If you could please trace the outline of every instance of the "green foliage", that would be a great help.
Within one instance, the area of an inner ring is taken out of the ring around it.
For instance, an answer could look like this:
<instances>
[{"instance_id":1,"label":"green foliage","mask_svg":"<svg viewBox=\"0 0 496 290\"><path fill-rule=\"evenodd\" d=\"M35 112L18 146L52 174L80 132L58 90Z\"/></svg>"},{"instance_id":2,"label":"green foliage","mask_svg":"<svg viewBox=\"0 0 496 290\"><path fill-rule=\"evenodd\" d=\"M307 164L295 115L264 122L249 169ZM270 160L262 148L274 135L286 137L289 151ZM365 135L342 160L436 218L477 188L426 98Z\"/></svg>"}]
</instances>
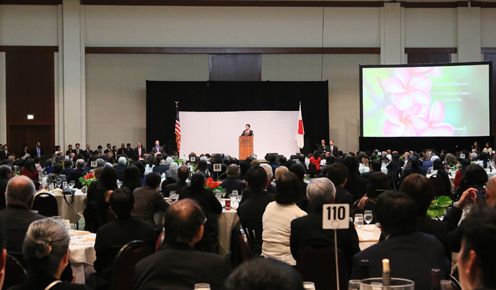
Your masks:
<instances>
[{"instance_id":1,"label":"green foliage","mask_svg":"<svg viewBox=\"0 0 496 290\"><path fill-rule=\"evenodd\" d=\"M446 212L447 208L451 206L453 202L450 197L446 196L439 196L439 197L433 200L427 212L427 216L431 218L438 218L444 216Z\"/></svg>"}]
</instances>

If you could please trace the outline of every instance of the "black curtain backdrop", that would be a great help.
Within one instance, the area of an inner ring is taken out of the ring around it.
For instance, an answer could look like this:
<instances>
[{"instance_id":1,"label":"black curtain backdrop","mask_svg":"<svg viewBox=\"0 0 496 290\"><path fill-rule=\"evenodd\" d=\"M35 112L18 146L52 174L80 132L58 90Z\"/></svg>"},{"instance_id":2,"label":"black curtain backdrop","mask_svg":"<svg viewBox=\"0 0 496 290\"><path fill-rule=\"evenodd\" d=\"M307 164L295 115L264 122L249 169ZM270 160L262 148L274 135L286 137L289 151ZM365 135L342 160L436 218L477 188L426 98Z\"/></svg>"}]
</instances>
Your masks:
<instances>
[{"instance_id":1,"label":"black curtain backdrop","mask_svg":"<svg viewBox=\"0 0 496 290\"><path fill-rule=\"evenodd\" d=\"M146 81L146 91L147 95L146 108L146 122L147 146L152 146L155 140L159 140L169 154L176 150L174 127L175 123L175 101L179 101L179 111L268 111L272 110L285 111L298 111L299 101L302 105L302 114L305 130L305 147L303 152L310 152L314 150L321 139L328 140L329 131L328 116L328 81L310 82L236 82L218 81L196 82L172 81ZM227 139L233 136L226 136Z\"/></svg>"}]
</instances>

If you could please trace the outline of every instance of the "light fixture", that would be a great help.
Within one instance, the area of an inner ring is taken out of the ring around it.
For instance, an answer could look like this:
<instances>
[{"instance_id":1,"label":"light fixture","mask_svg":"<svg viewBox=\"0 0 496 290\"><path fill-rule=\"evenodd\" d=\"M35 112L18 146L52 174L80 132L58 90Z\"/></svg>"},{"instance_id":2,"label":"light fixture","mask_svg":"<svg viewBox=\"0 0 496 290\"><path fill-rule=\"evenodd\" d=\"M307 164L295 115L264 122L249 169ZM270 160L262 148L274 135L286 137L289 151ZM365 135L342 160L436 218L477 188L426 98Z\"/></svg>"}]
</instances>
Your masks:
<instances>
[{"instance_id":1,"label":"light fixture","mask_svg":"<svg viewBox=\"0 0 496 290\"><path fill-rule=\"evenodd\" d=\"M34 120L34 114L27 114L27 120Z\"/></svg>"}]
</instances>

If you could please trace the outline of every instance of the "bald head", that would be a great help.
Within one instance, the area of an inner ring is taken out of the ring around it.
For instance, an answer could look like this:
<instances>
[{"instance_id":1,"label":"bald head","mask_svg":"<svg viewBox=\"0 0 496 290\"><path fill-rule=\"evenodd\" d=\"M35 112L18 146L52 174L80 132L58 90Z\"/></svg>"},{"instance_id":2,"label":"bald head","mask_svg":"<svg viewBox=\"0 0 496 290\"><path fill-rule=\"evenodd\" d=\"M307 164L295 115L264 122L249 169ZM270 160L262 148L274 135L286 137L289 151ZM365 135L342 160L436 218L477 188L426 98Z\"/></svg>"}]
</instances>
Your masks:
<instances>
[{"instance_id":1,"label":"bald head","mask_svg":"<svg viewBox=\"0 0 496 290\"><path fill-rule=\"evenodd\" d=\"M164 227L166 239L168 244L181 243L194 244L202 238L203 230L203 226L206 221L206 217L198 203L191 199L184 199L172 204L167 211L165 217Z\"/></svg>"},{"instance_id":2,"label":"bald head","mask_svg":"<svg viewBox=\"0 0 496 290\"><path fill-rule=\"evenodd\" d=\"M289 172L288 168L285 166L280 166L276 168L275 173L275 179L278 180L279 180L281 176L285 173Z\"/></svg>"},{"instance_id":3,"label":"bald head","mask_svg":"<svg viewBox=\"0 0 496 290\"><path fill-rule=\"evenodd\" d=\"M25 176L16 176L9 180L6 189L6 203L7 207L15 206L24 208L31 209L32 203L34 198L35 190L35 186L32 180Z\"/></svg>"}]
</instances>

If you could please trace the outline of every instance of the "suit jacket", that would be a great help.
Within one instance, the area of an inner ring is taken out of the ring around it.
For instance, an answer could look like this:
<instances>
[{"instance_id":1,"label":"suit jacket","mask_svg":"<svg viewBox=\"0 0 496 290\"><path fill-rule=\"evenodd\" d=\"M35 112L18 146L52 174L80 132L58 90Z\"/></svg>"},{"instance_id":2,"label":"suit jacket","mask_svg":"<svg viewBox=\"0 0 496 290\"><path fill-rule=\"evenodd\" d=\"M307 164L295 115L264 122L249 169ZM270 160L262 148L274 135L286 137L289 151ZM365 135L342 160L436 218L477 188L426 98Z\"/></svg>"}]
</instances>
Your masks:
<instances>
[{"instance_id":1,"label":"suit jacket","mask_svg":"<svg viewBox=\"0 0 496 290\"><path fill-rule=\"evenodd\" d=\"M186 182L181 181L177 181L177 182L170 184L168 184L165 182L162 183L162 192L165 197L166 197L170 196L170 192L174 190L177 194L181 195L187 187L188 186Z\"/></svg>"},{"instance_id":2,"label":"suit jacket","mask_svg":"<svg viewBox=\"0 0 496 290\"><path fill-rule=\"evenodd\" d=\"M135 189L133 193L135 204L132 213L135 216L140 218L151 225L155 225L154 218L154 214L157 212L164 212L168 209L169 205L165 201L160 193L155 189L149 188L148 186L144 186Z\"/></svg>"},{"instance_id":3,"label":"suit jacket","mask_svg":"<svg viewBox=\"0 0 496 290\"><path fill-rule=\"evenodd\" d=\"M317 149L317 150L320 154L324 154L324 153L329 151L329 147L328 145L324 145L320 144Z\"/></svg>"},{"instance_id":4,"label":"suit jacket","mask_svg":"<svg viewBox=\"0 0 496 290\"><path fill-rule=\"evenodd\" d=\"M106 224L98 229L95 243L96 259L94 263L94 268L99 276L105 279L110 279L110 274L113 263L117 253L122 246L133 240L143 240L153 252L155 246L155 232L152 226L138 219L130 218L129 219L117 220Z\"/></svg>"},{"instance_id":5,"label":"suit jacket","mask_svg":"<svg viewBox=\"0 0 496 290\"><path fill-rule=\"evenodd\" d=\"M353 203L353 195L348 191L344 188L340 186L336 186L335 202L334 203L339 204L343 204L348 203L351 207Z\"/></svg>"},{"instance_id":6,"label":"suit jacket","mask_svg":"<svg viewBox=\"0 0 496 290\"><path fill-rule=\"evenodd\" d=\"M261 245L263 228L262 219L263 215L267 206L270 202L274 201L274 196L266 191L254 191L250 189L245 191L242 201L238 208L237 212L240 219L242 225L250 229L255 230L256 236Z\"/></svg>"},{"instance_id":7,"label":"suit jacket","mask_svg":"<svg viewBox=\"0 0 496 290\"><path fill-rule=\"evenodd\" d=\"M6 247L7 251L11 254L22 256L22 247L25 236L28 228L31 223L36 220L43 219L44 216L35 213L30 210L18 207L14 207L10 206L5 209L0 210L0 220L5 221L6 234L8 238L7 240Z\"/></svg>"},{"instance_id":8,"label":"suit jacket","mask_svg":"<svg viewBox=\"0 0 496 290\"><path fill-rule=\"evenodd\" d=\"M449 230L448 225L440 221L436 220L426 217L417 217L417 230L423 233L432 235L436 237L442 244L444 248L447 257L451 262L451 253L452 253L448 237Z\"/></svg>"},{"instance_id":9,"label":"suit jacket","mask_svg":"<svg viewBox=\"0 0 496 290\"><path fill-rule=\"evenodd\" d=\"M169 168L169 166L167 165L158 165L153 168L153 172L155 172L161 175L162 173L166 173L166 172Z\"/></svg>"},{"instance_id":10,"label":"suit jacket","mask_svg":"<svg viewBox=\"0 0 496 290\"><path fill-rule=\"evenodd\" d=\"M212 290L219 290L223 289L223 284L229 275L231 270L228 259L226 257L198 251L187 245L174 245L174 247L168 247L145 258L138 263L135 267L135 289L144 290L166 289L169 290L190 290L194 288L194 284L203 282L210 284Z\"/></svg>"},{"instance_id":11,"label":"suit jacket","mask_svg":"<svg viewBox=\"0 0 496 290\"><path fill-rule=\"evenodd\" d=\"M155 145L151 148L150 153L155 154L159 152L160 153L163 155L165 151L164 152L164 148L163 146L159 146L159 150L158 151Z\"/></svg>"},{"instance_id":12,"label":"suit jacket","mask_svg":"<svg viewBox=\"0 0 496 290\"><path fill-rule=\"evenodd\" d=\"M441 277L446 277L449 273L449 265L445 255L444 249L440 241L433 236L423 233L415 232L411 234L399 236L393 236L360 252L354 256L353 271L352 277L357 278L360 276L359 263L361 259L369 259L369 273L371 277L381 277L382 273L382 259L387 258L390 260L391 270L391 277L409 279L415 281L415 289L430 289L431 279L431 269L438 268L441 270Z\"/></svg>"},{"instance_id":13,"label":"suit jacket","mask_svg":"<svg viewBox=\"0 0 496 290\"><path fill-rule=\"evenodd\" d=\"M241 136L253 136L254 134L253 135L253 130L249 130L248 134L245 133L245 130L243 130Z\"/></svg>"},{"instance_id":14,"label":"suit jacket","mask_svg":"<svg viewBox=\"0 0 496 290\"><path fill-rule=\"evenodd\" d=\"M367 187L367 180L359 175L353 175L349 177L347 182L345 186L345 189L353 195L353 199L354 201L359 199L366 193Z\"/></svg>"},{"instance_id":15,"label":"suit jacket","mask_svg":"<svg viewBox=\"0 0 496 290\"><path fill-rule=\"evenodd\" d=\"M242 180L238 178L234 177L227 177L221 184L220 186L226 190L226 195L230 195L233 190L237 190L238 194L242 194L246 186L246 183Z\"/></svg>"},{"instance_id":16,"label":"suit jacket","mask_svg":"<svg viewBox=\"0 0 496 290\"><path fill-rule=\"evenodd\" d=\"M339 151L337 146L335 145L331 146L329 146L329 150L333 156L338 156Z\"/></svg>"},{"instance_id":17,"label":"suit jacket","mask_svg":"<svg viewBox=\"0 0 496 290\"><path fill-rule=\"evenodd\" d=\"M146 151L144 147L141 147L141 154L139 154L138 148L137 146L134 150L134 154L133 156L134 160L139 160L139 159L144 157L144 154L146 154Z\"/></svg>"},{"instance_id":18,"label":"suit jacket","mask_svg":"<svg viewBox=\"0 0 496 290\"><path fill-rule=\"evenodd\" d=\"M307 216L300 217L295 219L291 222L291 227L290 246L293 257L296 258L300 250L307 246L327 246L334 245L334 237L333 230L326 230L322 229L322 209L310 212ZM358 236L354 226L351 222L349 229L344 229L338 230L337 235L338 249L342 252L348 267L348 273L351 273L351 269L354 255L360 252Z\"/></svg>"},{"instance_id":19,"label":"suit jacket","mask_svg":"<svg viewBox=\"0 0 496 290\"><path fill-rule=\"evenodd\" d=\"M37 155L37 151L36 148L37 147L33 148L31 156L34 157L42 157L43 155L43 149L41 147L39 148L40 152L40 156Z\"/></svg>"}]
</instances>

